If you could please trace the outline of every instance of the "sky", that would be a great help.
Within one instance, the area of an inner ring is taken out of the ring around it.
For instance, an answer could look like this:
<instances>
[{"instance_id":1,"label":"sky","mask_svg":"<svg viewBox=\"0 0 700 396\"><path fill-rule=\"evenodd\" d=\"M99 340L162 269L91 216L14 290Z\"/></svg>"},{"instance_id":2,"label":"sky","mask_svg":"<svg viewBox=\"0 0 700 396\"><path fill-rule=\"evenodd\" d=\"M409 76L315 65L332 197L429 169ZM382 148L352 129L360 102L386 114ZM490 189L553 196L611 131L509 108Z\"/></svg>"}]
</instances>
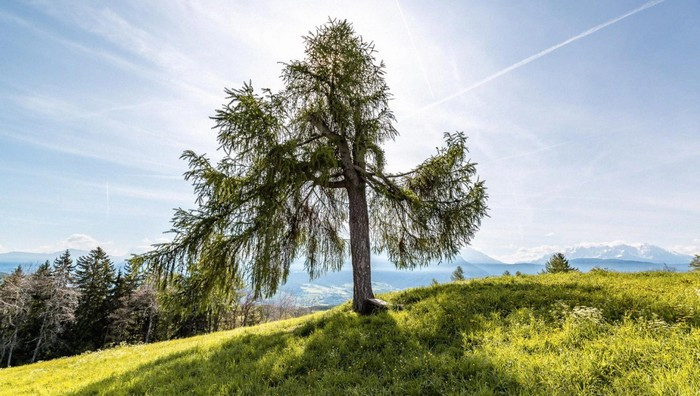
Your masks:
<instances>
[{"instance_id":1,"label":"sky","mask_svg":"<svg viewBox=\"0 0 700 396\"><path fill-rule=\"evenodd\" d=\"M232 2L160 1L80 2L52 1L0 2L0 251L52 252L66 248L90 249L98 244L114 255L143 252L153 243L166 241L174 207L195 208L193 189L182 177L187 165L178 157L186 149L215 156L217 146L210 116L225 102L224 87L236 88L250 80L256 88L280 88L280 62L303 58L303 35L331 18L348 19L363 37L375 43L379 58L384 60L400 137L385 144L389 171L408 170L441 146L443 132L464 131L479 175L488 188L490 210L471 246L505 262L524 260L561 247L613 241L646 242L687 254L700 253L700 19L698 0L478 1L358 1Z\"/></svg>"}]
</instances>

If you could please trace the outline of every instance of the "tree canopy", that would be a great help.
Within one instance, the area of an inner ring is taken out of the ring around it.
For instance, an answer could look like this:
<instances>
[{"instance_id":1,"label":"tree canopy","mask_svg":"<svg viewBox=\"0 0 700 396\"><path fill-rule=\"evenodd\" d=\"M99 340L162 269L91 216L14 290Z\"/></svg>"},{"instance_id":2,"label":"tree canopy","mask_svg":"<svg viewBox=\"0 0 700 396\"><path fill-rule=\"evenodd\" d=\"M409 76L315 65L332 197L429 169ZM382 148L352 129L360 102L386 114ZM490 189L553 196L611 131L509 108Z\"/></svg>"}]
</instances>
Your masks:
<instances>
[{"instance_id":1,"label":"tree canopy","mask_svg":"<svg viewBox=\"0 0 700 396\"><path fill-rule=\"evenodd\" d=\"M568 272L573 271L577 271L577 268L570 266L569 262L566 258L563 253L556 253L545 263L545 271L551 273Z\"/></svg>"},{"instance_id":2,"label":"tree canopy","mask_svg":"<svg viewBox=\"0 0 700 396\"><path fill-rule=\"evenodd\" d=\"M453 272L451 275L451 280L454 281L464 280L465 279L464 272L461 266L457 266L457 267Z\"/></svg>"},{"instance_id":3,"label":"tree canopy","mask_svg":"<svg viewBox=\"0 0 700 396\"><path fill-rule=\"evenodd\" d=\"M228 101L213 117L222 159L215 163L204 155L186 151L182 156L190 165L184 177L193 183L198 207L192 210L176 209L173 220L173 242L158 245L140 258L164 284L177 272L197 272L203 278L202 287L223 290L245 278L256 295L271 296L286 279L292 261L300 257L312 278L329 271L341 269L348 256L352 256L356 300L372 298L369 269L370 251L385 252L398 268L410 268L453 257L471 240L487 211L485 185L477 178L475 165L467 157L467 138L462 132L445 133L445 146L409 172L388 173L382 143L397 136L394 116L389 107L391 96L385 80L385 64L377 60L374 45L357 35L348 21L332 20L305 36L305 57L282 65L282 90L254 90L251 82L238 89L225 89ZM361 310L361 301L356 301L355 310Z\"/></svg>"},{"instance_id":4,"label":"tree canopy","mask_svg":"<svg viewBox=\"0 0 700 396\"><path fill-rule=\"evenodd\" d=\"M693 259L691 261L689 265L690 265L691 269L696 271L700 270L700 255L695 255Z\"/></svg>"}]
</instances>

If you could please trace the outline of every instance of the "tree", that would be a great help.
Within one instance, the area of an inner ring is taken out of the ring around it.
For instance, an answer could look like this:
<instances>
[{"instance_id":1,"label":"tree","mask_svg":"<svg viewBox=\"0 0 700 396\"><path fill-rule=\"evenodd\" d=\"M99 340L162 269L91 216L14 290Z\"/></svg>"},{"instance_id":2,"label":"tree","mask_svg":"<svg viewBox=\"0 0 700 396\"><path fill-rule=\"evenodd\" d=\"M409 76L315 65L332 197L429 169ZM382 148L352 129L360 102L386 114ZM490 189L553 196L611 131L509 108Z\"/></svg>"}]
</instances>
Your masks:
<instances>
[{"instance_id":1,"label":"tree","mask_svg":"<svg viewBox=\"0 0 700 396\"><path fill-rule=\"evenodd\" d=\"M109 294L109 319L108 340L111 342L117 342L130 341L134 338L140 338L137 329L139 322L137 302L134 295L139 286L140 278L138 272L134 270L129 259L124 266L124 271L119 270Z\"/></svg>"},{"instance_id":2,"label":"tree","mask_svg":"<svg viewBox=\"0 0 700 396\"><path fill-rule=\"evenodd\" d=\"M3 278L3 282L0 286L0 329L2 337L2 348L0 360L7 356L6 364L9 368L12 363L13 354L18 345L21 341L20 336L20 330L28 323L30 316L31 297L30 293L29 278L25 275L19 266L14 272Z\"/></svg>"},{"instance_id":3,"label":"tree","mask_svg":"<svg viewBox=\"0 0 700 396\"><path fill-rule=\"evenodd\" d=\"M546 262L545 267L545 272L552 273L568 272L573 271L577 271L577 269L570 266L568 261L562 253L556 253Z\"/></svg>"},{"instance_id":4,"label":"tree","mask_svg":"<svg viewBox=\"0 0 700 396\"><path fill-rule=\"evenodd\" d=\"M700 271L700 255L695 255L691 262L689 264L693 271Z\"/></svg>"},{"instance_id":5,"label":"tree","mask_svg":"<svg viewBox=\"0 0 700 396\"><path fill-rule=\"evenodd\" d=\"M48 262L33 275L32 293L40 303L35 305L36 313L32 316L36 318L38 326L31 362L35 362L40 355L40 350L48 350L56 346L59 342L59 338L75 319L75 312L78 302L78 291L72 286L72 262L69 251L67 250L60 257L54 260L53 269L49 270Z\"/></svg>"},{"instance_id":6,"label":"tree","mask_svg":"<svg viewBox=\"0 0 700 396\"><path fill-rule=\"evenodd\" d=\"M76 282L81 295L76 311L76 321L75 336L80 348L95 349L101 347L104 343L107 334L110 314L112 310L110 296L115 280L115 270L113 264L106 253L98 246L86 256L78 258Z\"/></svg>"},{"instance_id":7,"label":"tree","mask_svg":"<svg viewBox=\"0 0 700 396\"><path fill-rule=\"evenodd\" d=\"M150 283L143 283L134 290L127 293L122 296L118 306L110 315L110 321L112 329L110 333L113 341L118 342L124 341L129 342L134 341L148 343L152 336L155 318L159 311L159 307L155 290Z\"/></svg>"},{"instance_id":8,"label":"tree","mask_svg":"<svg viewBox=\"0 0 700 396\"><path fill-rule=\"evenodd\" d=\"M168 333L177 337L189 336L218 330L223 320L230 319L230 328L237 327L237 316L242 316L242 322L250 324L255 308L256 299L252 298L252 293L243 293L243 284L237 283L226 289L218 289L208 292L202 284L207 281L198 271L186 274L177 274L164 290L160 293L161 313L165 323L169 326Z\"/></svg>"},{"instance_id":9,"label":"tree","mask_svg":"<svg viewBox=\"0 0 700 396\"><path fill-rule=\"evenodd\" d=\"M451 276L451 280L454 281L464 280L465 279L463 270L461 266L457 266L457 267L454 271Z\"/></svg>"},{"instance_id":10,"label":"tree","mask_svg":"<svg viewBox=\"0 0 700 396\"><path fill-rule=\"evenodd\" d=\"M248 82L240 89L226 89L228 102L213 117L223 158L215 164L206 157L187 150L183 155L191 167L184 177L193 183L199 207L193 210L176 209L173 219L173 242L159 245L141 257L163 285L172 279L174 273L196 270L203 275L207 289L226 288L240 279L248 279L255 296L272 296L288 276L290 263L302 256L310 276L315 278L329 270L340 270L349 252L353 273L353 310L366 314L372 307L367 300L372 298L370 253L383 251L398 268L410 268L452 258L471 240L487 210L485 185L476 176L476 167L467 158L466 136L462 133L445 134L445 146L412 170L404 173L390 173L385 170L384 142L397 136L393 114L389 107L390 93L384 77L385 65L376 60L374 45L356 34L348 21L331 20L304 38L306 46L304 59L284 64L282 75L284 86L278 93L265 88L258 94Z\"/></svg>"}]
</instances>

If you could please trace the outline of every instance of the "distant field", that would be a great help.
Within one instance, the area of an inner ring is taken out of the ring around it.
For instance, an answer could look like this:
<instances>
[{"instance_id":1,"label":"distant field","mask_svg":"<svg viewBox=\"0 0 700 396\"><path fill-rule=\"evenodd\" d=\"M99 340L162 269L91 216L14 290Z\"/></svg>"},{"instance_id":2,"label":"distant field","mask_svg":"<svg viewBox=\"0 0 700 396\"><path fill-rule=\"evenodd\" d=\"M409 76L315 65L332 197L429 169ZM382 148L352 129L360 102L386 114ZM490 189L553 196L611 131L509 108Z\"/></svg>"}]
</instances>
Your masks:
<instances>
[{"instance_id":1,"label":"distant field","mask_svg":"<svg viewBox=\"0 0 700 396\"><path fill-rule=\"evenodd\" d=\"M667 395L694 395L700 393L700 273L655 272L628 274L598 271L582 274L494 277L396 292L383 296L397 308L387 313L362 318L350 312L347 305L305 317L243 329L148 345L125 347L14 368L0 370L0 393L4 395L67 394L285 394L515 394L568 395L572 394Z\"/></svg>"},{"instance_id":2,"label":"distant field","mask_svg":"<svg viewBox=\"0 0 700 396\"><path fill-rule=\"evenodd\" d=\"M397 270L391 262L373 257L373 287L376 293L382 293L416 287L430 285L434 279L442 283L450 281L450 275L458 265L463 268L465 278L481 278L500 275L507 271L512 274L519 272L526 274L536 274L544 271L544 264L491 264L470 263L458 258L452 262L432 265L414 270ZM309 307L316 306L337 306L352 297L352 271L348 264L344 270L337 272L331 272L311 281L307 271L300 266L292 269L286 283L280 287L280 292L293 296L296 304ZM585 273L594 268L605 268L620 272L636 272L661 270L665 268L663 264L636 261L603 259L571 259L571 264ZM0 273L10 273L17 267L17 263L11 263L0 261ZM672 270L682 272L690 270L688 264L673 264L666 267ZM39 263L22 265L25 271L31 272L37 268ZM116 262L117 269L123 264L123 260ZM76 251L77 256L81 253Z\"/></svg>"}]
</instances>

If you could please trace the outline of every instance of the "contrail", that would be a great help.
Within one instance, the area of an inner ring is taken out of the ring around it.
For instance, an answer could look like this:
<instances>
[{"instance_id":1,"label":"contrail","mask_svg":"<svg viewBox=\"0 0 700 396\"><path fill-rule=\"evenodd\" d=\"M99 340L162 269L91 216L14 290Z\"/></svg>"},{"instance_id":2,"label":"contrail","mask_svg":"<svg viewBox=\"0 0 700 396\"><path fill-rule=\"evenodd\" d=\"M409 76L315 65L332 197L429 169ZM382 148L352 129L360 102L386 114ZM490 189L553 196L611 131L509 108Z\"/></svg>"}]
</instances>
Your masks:
<instances>
[{"instance_id":1,"label":"contrail","mask_svg":"<svg viewBox=\"0 0 700 396\"><path fill-rule=\"evenodd\" d=\"M664 2L666 0L653 0L622 15L601 24L595 26L583 32L557 44L524 59L493 74L448 96L427 105L413 112L402 119L407 119L424 111L440 105L502 76L548 54L571 43L586 37L598 31L633 15Z\"/></svg>"},{"instance_id":2,"label":"contrail","mask_svg":"<svg viewBox=\"0 0 700 396\"><path fill-rule=\"evenodd\" d=\"M399 1L400 0L396 0L396 4L401 18L408 35L411 44L419 67L427 84L433 99L435 98L435 94L422 61L422 59L420 56L411 31L408 24Z\"/></svg>"}]
</instances>

